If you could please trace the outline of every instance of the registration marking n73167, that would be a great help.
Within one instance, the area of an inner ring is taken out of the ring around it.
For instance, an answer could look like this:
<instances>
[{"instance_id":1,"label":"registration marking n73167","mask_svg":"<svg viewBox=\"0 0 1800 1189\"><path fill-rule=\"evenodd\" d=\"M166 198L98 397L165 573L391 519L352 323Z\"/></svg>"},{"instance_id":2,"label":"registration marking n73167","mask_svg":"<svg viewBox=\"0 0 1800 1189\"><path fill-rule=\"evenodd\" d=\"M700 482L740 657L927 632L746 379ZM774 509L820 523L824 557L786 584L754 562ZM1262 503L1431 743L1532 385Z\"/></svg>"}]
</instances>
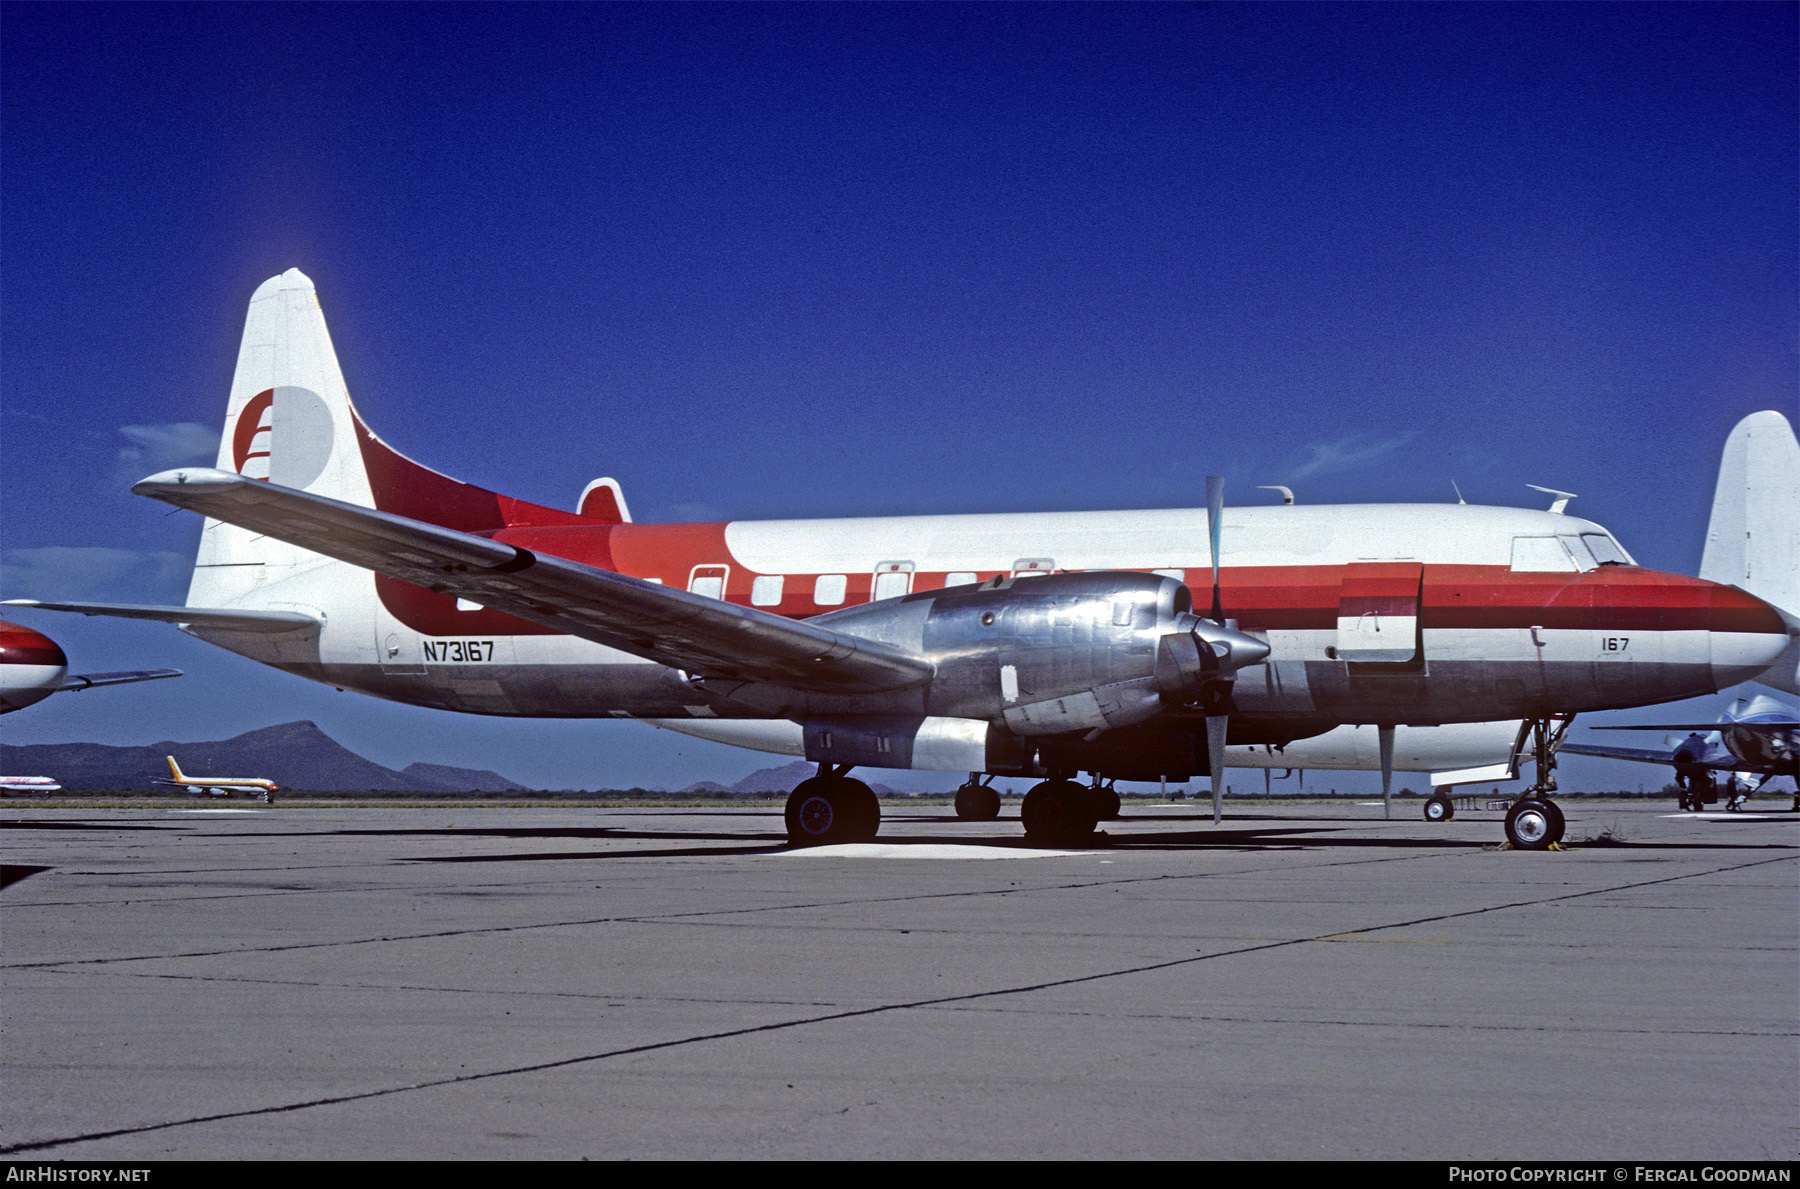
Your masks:
<instances>
[{"instance_id":1,"label":"registration marking n73167","mask_svg":"<svg viewBox=\"0 0 1800 1189\"><path fill-rule=\"evenodd\" d=\"M421 641L424 661L456 664L492 662L495 643L491 640L426 640Z\"/></svg>"}]
</instances>

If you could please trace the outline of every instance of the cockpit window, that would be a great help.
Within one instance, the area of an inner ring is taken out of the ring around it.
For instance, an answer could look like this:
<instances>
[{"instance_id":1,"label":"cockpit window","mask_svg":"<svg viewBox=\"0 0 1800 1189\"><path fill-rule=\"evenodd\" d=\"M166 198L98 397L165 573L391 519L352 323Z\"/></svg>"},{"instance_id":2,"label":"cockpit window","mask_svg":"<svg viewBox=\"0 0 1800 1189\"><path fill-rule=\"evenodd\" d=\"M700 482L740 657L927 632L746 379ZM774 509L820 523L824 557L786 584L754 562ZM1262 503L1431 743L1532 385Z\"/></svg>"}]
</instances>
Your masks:
<instances>
[{"instance_id":1,"label":"cockpit window","mask_svg":"<svg viewBox=\"0 0 1800 1189\"><path fill-rule=\"evenodd\" d=\"M1631 565L1636 564L1608 534L1586 533L1580 537L1599 565Z\"/></svg>"},{"instance_id":2,"label":"cockpit window","mask_svg":"<svg viewBox=\"0 0 1800 1189\"><path fill-rule=\"evenodd\" d=\"M1516 572L1574 572L1578 568L1560 539L1553 536L1540 537L1514 537L1510 569Z\"/></svg>"},{"instance_id":3,"label":"cockpit window","mask_svg":"<svg viewBox=\"0 0 1800 1189\"><path fill-rule=\"evenodd\" d=\"M1597 563L1580 536L1570 535L1564 535L1558 538L1564 545L1573 559L1578 570L1585 572L1594 569Z\"/></svg>"}]
</instances>

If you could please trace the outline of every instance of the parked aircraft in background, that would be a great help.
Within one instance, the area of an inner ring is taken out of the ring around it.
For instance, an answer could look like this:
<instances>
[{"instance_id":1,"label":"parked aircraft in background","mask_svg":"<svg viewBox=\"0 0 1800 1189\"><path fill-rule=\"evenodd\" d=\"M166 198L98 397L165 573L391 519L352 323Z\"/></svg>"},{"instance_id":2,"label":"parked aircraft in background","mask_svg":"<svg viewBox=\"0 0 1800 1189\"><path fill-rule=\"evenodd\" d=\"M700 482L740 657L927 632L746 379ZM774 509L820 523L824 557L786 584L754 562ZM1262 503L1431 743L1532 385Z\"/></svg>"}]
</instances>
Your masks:
<instances>
[{"instance_id":1,"label":"parked aircraft in background","mask_svg":"<svg viewBox=\"0 0 1800 1189\"><path fill-rule=\"evenodd\" d=\"M179 670L167 669L102 673L71 676L67 674L67 656L54 640L28 627L0 620L0 714L11 712L36 703L56 692L182 676Z\"/></svg>"},{"instance_id":2,"label":"parked aircraft in background","mask_svg":"<svg viewBox=\"0 0 1800 1189\"><path fill-rule=\"evenodd\" d=\"M1562 752L1666 765L1674 769L1681 808L1696 811L1719 801L1718 779L1723 774L1726 809L1735 811L1773 778L1784 775L1800 780L1800 711L1766 694L1736 700L1715 723L1612 726L1599 729L1669 732L1665 749L1640 749L1579 742L1563 744ZM1693 732L1682 739L1673 734L1683 731ZM1796 808L1800 808L1800 790L1796 791Z\"/></svg>"},{"instance_id":3,"label":"parked aircraft in background","mask_svg":"<svg viewBox=\"0 0 1800 1189\"><path fill-rule=\"evenodd\" d=\"M158 785L184 788L193 791L196 795L227 796L234 792L240 792L259 797L265 802L272 802L272 794L280 788L274 781L260 778L238 777L191 777L184 775L175 758L168 755L167 762L173 779L154 781Z\"/></svg>"},{"instance_id":4,"label":"parked aircraft in background","mask_svg":"<svg viewBox=\"0 0 1800 1189\"><path fill-rule=\"evenodd\" d=\"M0 794L25 793L48 793L60 790L62 786L55 778L44 776L0 776Z\"/></svg>"},{"instance_id":5,"label":"parked aircraft in background","mask_svg":"<svg viewBox=\"0 0 1800 1189\"><path fill-rule=\"evenodd\" d=\"M395 700L485 715L626 718L819 763L787 801L788 836L797 844L873 837L880 806L851 767L917 768L1040 778L1021 807L1028 836L1067 843L1089 836L1097 819L1092 791L1075 781L1213 778L1215 809L1229 745L1286 746L1352 723L1373 726L1389 773L1397 728L1526 718L1539 778L1506 816L1514 845L1545 848L1562 833L1548 766L1569 715L1709 694L1759 674L1789 646L1789 624L1765 601L1726 585L1641 569L1601 525L1560 513L1459 505L1278 506L1224 509L1222 480L1208 479L1206 509L650 525L631 522L615 482L592 483L570 513L463 484L407 459L374 436L351 404L311 281L296 269L263 283L252 298L216 468L178 468L139 482L133 491L207 516L186 607L41 602L47 608L171 621L195 636L301 676Z\"/></svg>"}]
</instances>

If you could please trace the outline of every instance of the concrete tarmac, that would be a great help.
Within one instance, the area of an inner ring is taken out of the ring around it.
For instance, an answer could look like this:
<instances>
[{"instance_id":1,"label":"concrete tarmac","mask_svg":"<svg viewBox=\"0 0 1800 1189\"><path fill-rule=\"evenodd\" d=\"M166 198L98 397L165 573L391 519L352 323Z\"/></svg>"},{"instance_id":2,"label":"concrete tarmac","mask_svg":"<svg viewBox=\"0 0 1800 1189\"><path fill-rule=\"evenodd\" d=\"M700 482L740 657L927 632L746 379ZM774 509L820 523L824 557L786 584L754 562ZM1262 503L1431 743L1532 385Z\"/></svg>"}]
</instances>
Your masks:
<instances>
[{"instance_id":1,"label":"concrete tarmac","mask_svg":"<svg viewBox=\"0 0 1800 1189\"><path fill-rule=\"evenodd\" d=\"M174 799L127 811L0 807L0 841L10 881L0 894L0 1148L7 1159L368 1158L1418 1158L1438 1160L1790 1160L1800 1157L1800 814L1684 815L1670 805L1567 801L1569 852L1505 852L1494 813L1430 826L1404 801L1388 822L1378 806L1232 804L1221 828L1204 805L1130 805L1100 846L1056 853L1025 848L1014 807L996 824L959 824L945 806L888 806L880 843L791 853L776 809L310 808L280 805L226 813Z\"/></svg>"}]
</instances>

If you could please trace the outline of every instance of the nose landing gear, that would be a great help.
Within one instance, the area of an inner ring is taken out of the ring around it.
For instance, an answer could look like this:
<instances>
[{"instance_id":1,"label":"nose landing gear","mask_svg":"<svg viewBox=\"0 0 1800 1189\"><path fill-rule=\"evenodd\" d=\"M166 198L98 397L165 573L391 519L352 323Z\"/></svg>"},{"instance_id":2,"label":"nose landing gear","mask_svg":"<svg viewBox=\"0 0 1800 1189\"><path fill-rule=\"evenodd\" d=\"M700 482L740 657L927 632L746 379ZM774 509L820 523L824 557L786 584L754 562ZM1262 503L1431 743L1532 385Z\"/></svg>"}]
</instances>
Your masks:
<instances>
[{"instance_id":1,"label":"nose landing gear","mask_svg":"<svg viewBox=\"0 0 1800 1189\"><path fill-rule=\"evenodd\" d=\"M1575 716L1569 714L1527 719L1523 722L1513 750L1512 763L1516 772L1527 746L1531 748L1536 778L1509 810L1504 825L1506 839L1511 848L1523 850L1558 850L1565 831L1564 813L1548 796L1558 787L1553 773L1556 766L1555 753Z\"/></svg>"}]
</instances>

